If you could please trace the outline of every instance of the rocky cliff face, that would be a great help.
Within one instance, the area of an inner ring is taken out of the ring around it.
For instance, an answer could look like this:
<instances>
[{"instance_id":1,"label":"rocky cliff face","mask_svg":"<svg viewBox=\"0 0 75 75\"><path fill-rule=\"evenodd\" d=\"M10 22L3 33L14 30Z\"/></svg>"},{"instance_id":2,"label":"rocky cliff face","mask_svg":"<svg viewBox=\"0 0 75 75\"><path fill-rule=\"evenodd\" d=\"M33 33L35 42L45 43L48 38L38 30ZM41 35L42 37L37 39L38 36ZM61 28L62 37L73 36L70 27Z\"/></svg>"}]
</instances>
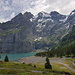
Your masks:
<instances>
[{"instance_id":1,"label":"rocky cliff face","mask_svg":"<svg viewBox=\"0 0 75 75\"><path fill-rule=\"evenodd\" d=\"M73 26L75 25L75 10L71 12L70 15L62 15L59 13L55 11L53 11L50 13L41 12L37 14L39 15L35 16L35 18L33 18L33 22L36 26L35 25L36 33L36 35L37 33L39 37L44 37L42 38L46 37L49 37L49 41L52 42L53 41L57 43L59 43L57 42L63 38L61 37L63 37L71 31Z\"/></svg>"},{"instance_id":2,"label":"rocky cliff face","mask_svg":"<svg viewBox=\"0 0 75 75\"><path fill-rule=\"evenodd\" d=\"M54 11L50 13L48 13L42 12L38 13L37 18L36 16L34 20L33 18L34 21L32 22L34 22L36 26L35 30L36 28L36 32L40 34L40 36L48 36L53 34L51 33L55 33L53 32L57 30L62 27L60 26L62 25L59 25L63 23L63 19L64 20L68 17L66 15L62 15L55 11Z\"/></svg>"},{"instance_id":3,"label":"rocky cliff face","mask_svg":"<svg viewBox=\"0 0 75 75\"><path fill-rule=\"evenodd\" d=\"M33 34L33 26L31 25L33 25L31 21L30 22L30 18L33 16L30 12L26 12L23 16L21 13L15 17L10 21L5 23L0 24L0 52L5 53L15 53L28 52L33 50L33 46L30 42L28 37L32 36Z\"/></svg>"},{"instance_id":4,"label":"rocky cliff face","mask_svg":"<svg viewBox=\"0 0 75 75\"><path fill-rule=\"evenodd\" d=\"M47 50L49 49L59 42L62 38L63 37L67 34L72 30L74 25L75 25L75 10L74 10L69 14L71 15L62 15L59 13L55 11L50 12L52 13L41 12L39 13L35 16L30 13L31 12L27 12L24 14L19 13L21 14L19 14L10 21L9 21L5 23L0 23L0 53L20 53L29 52L36 49L43 49Z\"/></svg>"}]
</instances>

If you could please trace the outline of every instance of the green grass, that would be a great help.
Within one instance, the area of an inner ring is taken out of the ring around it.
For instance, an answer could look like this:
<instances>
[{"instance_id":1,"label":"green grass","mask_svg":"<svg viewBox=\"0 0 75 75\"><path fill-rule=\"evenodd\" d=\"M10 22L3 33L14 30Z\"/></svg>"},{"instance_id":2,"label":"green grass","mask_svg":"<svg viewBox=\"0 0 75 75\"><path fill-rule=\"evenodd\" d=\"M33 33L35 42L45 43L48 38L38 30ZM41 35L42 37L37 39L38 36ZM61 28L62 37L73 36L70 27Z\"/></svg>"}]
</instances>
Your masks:
<instances>
[{"instance_id":1,"label":"green grass","mask_svg":"<svg viewBox=\"0 0 75 75\"><path fill-rule=\"evenodd\" d=\"M1 33L0 36L0 37L8 35L15 33L17 33L25 30L27 28L24 26L19 29L14 28L12 29L8 29L8 30ZM0 29L0 31L1 31L1 30Z\"/></svg>"},{"instance_id":2,"label":"green grass","mask_svg":"<svg viewBox=\"0 0 75 75\"><path fill-rule=\"evenodd\" d=\"M66 61L68 61L75 60L75 58L70 58L66 59Z\"/></svg>"},{"instance_id":3,"label":"green grass","mask_svg":"<svg viewBox=\"0 0 75 75\"><path fill-rule=\"evenodd\" d=\"M70 70L63 65L61 64L56 63L52 63L53 70L54 70L61 72L65 72L63 71L67 72L70 72Z\"/></svg>"},{"instance_id":4,"label":"green grass","mask_svg":"<svg viewBox=\"0 0 75 75\"><path fill-rule=\"evenodd\" d=\"M51 63L52 66L52 70L50 70L44 69L44 71L49 71L56 75L60 75L60 73L65 72L67 72L71 74L71 75L75 75L75 73L74 73L69 69L63 65L61 64L55 63ZM35 65L38 66L38 67L43 69L44 68L44 65L38 65L40 64L36 65L38 64Z\"/></svg>"},{"instance_id":5,"label":"green grass","mask_svg":"<svg viewBox=\"0 0 75 75\"><path fill-rule=\"evenodd\" d=\"M14 63L14 62L0 62L0 75L61 75L62 72L69 72L71 75L74 75L75 74L68 69L66 67L60 64L57 64L57 63L52 63L51 65L52 65L52 70L49 69L46 69L44 68L44 65L41 65L41 64L35 64L36 65L36 68L34 67L34 64L22 64L22 63ZM42 71L42 73L34 73L34 72L31 72L31 70L35 70L35 71ZM65 68L64 68L65 67ZM2 69L1 69L2 68ZM66 68L66 69L65 68Z\"/></svg>"},{"instance_id":6,"label":"green grass","mask_svg":"<svg viewBox=\"0 0 75 75\"><path fill-rule=\"evenodd\" d=\"M75 58L69 58L65 60L65 64L69 65L71 68L75 69L75 66L71 63L73 62L74 64Z\"/></svg>"}]
</instances>

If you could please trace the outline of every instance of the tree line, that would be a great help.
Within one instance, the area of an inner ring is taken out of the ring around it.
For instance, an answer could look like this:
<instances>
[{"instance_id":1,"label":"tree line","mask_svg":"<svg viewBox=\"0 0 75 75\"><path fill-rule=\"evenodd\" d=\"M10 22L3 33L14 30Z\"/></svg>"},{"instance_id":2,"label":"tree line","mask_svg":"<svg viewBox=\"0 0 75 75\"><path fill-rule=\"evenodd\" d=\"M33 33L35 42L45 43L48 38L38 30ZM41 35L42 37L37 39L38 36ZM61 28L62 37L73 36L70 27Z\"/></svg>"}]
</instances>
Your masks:
<instances>
[{"instance_id":1,"label":"tree line","mask_svg":"<svg viewBox=\"0 0 75 75\"><path fill-rule=\"evenodd\" d=\"M60 57L64 56L69 57L75 57L75 42L72 43L62 48L57 48L57 49L44 52L37 53L35 56L42 56L45 57L43 56L54 57Z\"/></svg>"}]
</instances>

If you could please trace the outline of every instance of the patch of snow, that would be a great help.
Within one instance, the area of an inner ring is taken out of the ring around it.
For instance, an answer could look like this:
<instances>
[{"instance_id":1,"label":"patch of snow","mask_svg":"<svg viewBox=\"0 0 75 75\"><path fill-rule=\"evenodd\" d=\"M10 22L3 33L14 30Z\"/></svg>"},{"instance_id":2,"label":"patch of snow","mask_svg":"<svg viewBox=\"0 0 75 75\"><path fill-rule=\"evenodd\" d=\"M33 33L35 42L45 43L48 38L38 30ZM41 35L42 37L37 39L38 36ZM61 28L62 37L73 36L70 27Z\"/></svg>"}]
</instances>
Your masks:
<instances>
[{"instance_id":1,"label":"patch of snow","mask_svg":"<svg viewBox=\"0 0 75 75\"><path fill-rule=\"evenodd\" d=\"M50 14L46 13L43 13L43 17L51 17Z\"/></svg>"},{"instance_id":2,"label":"patch of snow","mask_svg":"<svg viewBox=\"0 0 75 75\"><path fill-rule=\"evenodd\" d=\"M30 21L32 22L33 20L31 17Z\"/></svg>"},{"instance_id":3,"label":"patch of snow","mask_svg":"<svg viewBox=\"0 0 75 75\"><path fill-rule=\"evenodd\" d=\"M39 19L38 22L42 22L42 19Z\"/></svg>"},{"instance_id":4,"label":"patch of snow","mask_svg":"<svg viewBox=\"0 0 75 75\"><path fill-rule=\"evenodd\" d=\"M69 24L66 28L67 30L69 28Z\"/></svg>"},{"instance_id":5,"label":"patch of snow","mask_svg":"<svg viewBox=\"0 0 75 75\"><path fill-rule=\"evenodd\" d=\"M39 24L35 27L37 27L41 28L41 24Z\"/></svg>"},{"instance_id":6,"label":"patch of snow","mask_svg":"<svg viewBox=\"0 0 75 75\"><path fill-rule=\"evenodd\" d=\"M38 37L33 41L40 41L42 38L43 37Z\"/></svg>"},{"instance_id":7,"label":"patch of snow","mask_svg":"<svg viewBox=\"0 0 75 75\"><path fill-rule=\"evenodd\" d=\"M68 34L68 32L63 35L62 36L60 39L61 39Z\"/></svg>"},{"instance_id":8,"label":"patch of snow","mask_svg":"<svg viewBox=\"0 0 75 75\"><path fill-rule=\"evenodd\" d=\"M67 20L68 16L67 15L65 19L62 19L59 21L64 22Z\"/></svg>"},{"instance_id":9,"label":"patch of snow","mask_svg":"<svg viewBox=\"0 0 75 75\"><path fill-rule=\"evenodd\" d=\"M42 25L44 27L47 25Z\"/></svg>"},{"instance_id":10,"label":"patch of snow","mask_svg":"<svg viewBox=\"0 0 75 75\"><path fill-rule=\"evenodd\" d=\"M35 18L39 17L37 16L39 15L35 15Z\"/></svg>"},{"instance_id":11,"label":"patch of snow","mask_svg":"<svg viewBox=\"0 0 75 75\"><path fill-rule=\"evenodd\" d=\"M37 29L36 32L41 32L42 30L41 29Z\"/></svg>"},{"instance_id":12,"label":"patch of snow","mask_svg":"<svg viewBox=\"0 0 75 75\"><path fill-rule=\"evenodd\" d=\"M43 14L43 18L46 17L47 17L51 18L50 14L42 11L43 12L39 12Z\"/></svg>"},{"instance_id":13,"label":"patch of snow","mask_svg":"<svg viewBox=\"0 0 75 75\"><path fill-rule=\"evenodd\" d=\"M74 25L75 25L75 24L74 23Z\"/></svg>"},{"instance_id":14,"label":"patch of snow","mask_svg":"<svg viewBox=\"0 0 75 75\"><path fill-rule=\"evenodd\" d=\"M72 12L70 16L74 15L75 13L75 12Z\"/></svg>"},{"instance_id":15,"label":"patch of snow","mask_svg":"<svg viewBox=\"0 0 75 75\"><path fill-rule=\"evenodd\" d=\"M42 22L46 22L48 21L55 22L51 19L46 19Z\"/></svg>"},{"instance_id":16,"label":"patch of snow","mask_svg":"<svg viewBox=\"0 0 75 75\"><path fill-rule=\"evenodd\" d=\"M37 16L33 16L32 20L34 21L34 19L35 21L38 16L36 15Z\"/></svg>"}]
</instances>

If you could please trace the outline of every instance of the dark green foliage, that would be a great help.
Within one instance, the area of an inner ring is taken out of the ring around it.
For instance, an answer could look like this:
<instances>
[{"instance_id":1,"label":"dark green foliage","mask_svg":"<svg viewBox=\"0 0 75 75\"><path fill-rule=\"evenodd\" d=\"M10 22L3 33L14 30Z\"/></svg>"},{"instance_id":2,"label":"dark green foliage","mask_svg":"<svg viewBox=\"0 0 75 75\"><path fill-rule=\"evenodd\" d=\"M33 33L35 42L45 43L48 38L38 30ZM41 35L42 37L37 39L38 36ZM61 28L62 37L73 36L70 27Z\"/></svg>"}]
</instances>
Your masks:
<instances>
[{"instance_id":1,"label":"dark green foliage","mask_svg":"<svg viewBox=\"0 0 75 75\"><path fill-rule=\"evenodd\" d=\"M36 68L36 65L33 66Z\"/></svg>"},{"instance_id":2,"label":"dark green foliage","mask_svg":"<svg viewBox=\"0 0 75 75\"><path fill-rule=\"evenodd\" d=\"M36 55L39 56L46 56L46 53L48 57L54 57L55 56L63 58L61 57L64 56L69 56L73 55L74 58L75 54L75 43L71 43L73 44L68 45L63 48L53 50L46 52L37 53Z\"/></svg>"},{"instance_id":3,"label":"dark green foliage","mask_svg":"<svg viewBox=\"0 0 75 75\"><path fill-rule=\"evenodd\" d=\"M6 54L4 61L7 62L9 62L8 57Z\"/></svg>"},{"instance_id":4,"label":"dark green foliage","mask_svg":"<svg viewBox=\"0 0 75 75\"><path fill-rule=\"evenodd\" d=\"M60 54L60 58L62 58L62 51Z\"/></svg>"},{"instance_id":5,"label":"dark green foliage","mask_svg":"<svg viewBox=\"0 0 75 75\"><path fill-rule=\"evenodd\" d=\"M1 56L0 54L0 58L1 60Z\"/></svg>"},{"instance_id":6,"label":"dark green foliage","mask_svg":"<svg viewBox=\"0 0 75 75\"><path fill-rule=\"evenodd\" d=\"M45 52L37 53L36 56L43 56L54 57L54 56L62 58L62 56L71 57L75 57L75 42L71 43L71 44L66 46L62 48L57 49ZM46 56L46 54L47 54L47 55Z\"/></svg>"},{"instance_id":7,"label":"dark green foliage","mask_svg":"<svg viewBox=\"0 0 75 75\"><path fill-rule=\"evenodd\" d=\"M75 30L74 30L71 32L62 39L58 44L59 45L57 45L50 51L38 53L37 52L36 56L46 56L46 53L48 57L54 57L54 56L62 58L62 56L71 57L75 57Z\"/></svg>"},{"instance_id":8,"label":"dark green foliage","mask_svg":"<svg viewBox=\"0 0 75 75\"><path fill-rule=\"evenodd\" d=\"M32 66L32 64L28 64L28 66Z\"/></svg>"},{"instance_id":9,"label":"dark green foliage","mask_svg":"<svg viewBox=\"0 0 75 75\"><path fill-rule=\"evenodd\" d=\"M43 72L43 74L46 74L46 72Z\"/></svg>"},{"instance_id":10,"label":"dark green foliage","mask_svg":"<svg viewBox=\"0 0 75 75\"><path fill-rule=\"evenodd\" d=\"M39 56L46 57L44 56L53 57L55 56L54 51L48 51L46 52L35 53L37 54L34 56Z\"/></svg>"},{"instance_id":11,"label":"dark green foliage","mask_svg":"<svg viewBox=\"0 0 75 75\"><path fill-rule=\"evenodd\" d=\"M52 67L49 61L48 57L46 57L45 69L52 69Z\"/></svg>"},{"instance_id":12,"label":"dark green foliage","mask_svg":"<svg viewBox=\"0 0 75 75\"><path fill-rule=\"evenodd\" d=\"M68 34L64 37L62 39L55 48L60 49L58 48L62 48L66 46L75 41L75 30L74 30Z\"/></svg>"}]
</instances>

